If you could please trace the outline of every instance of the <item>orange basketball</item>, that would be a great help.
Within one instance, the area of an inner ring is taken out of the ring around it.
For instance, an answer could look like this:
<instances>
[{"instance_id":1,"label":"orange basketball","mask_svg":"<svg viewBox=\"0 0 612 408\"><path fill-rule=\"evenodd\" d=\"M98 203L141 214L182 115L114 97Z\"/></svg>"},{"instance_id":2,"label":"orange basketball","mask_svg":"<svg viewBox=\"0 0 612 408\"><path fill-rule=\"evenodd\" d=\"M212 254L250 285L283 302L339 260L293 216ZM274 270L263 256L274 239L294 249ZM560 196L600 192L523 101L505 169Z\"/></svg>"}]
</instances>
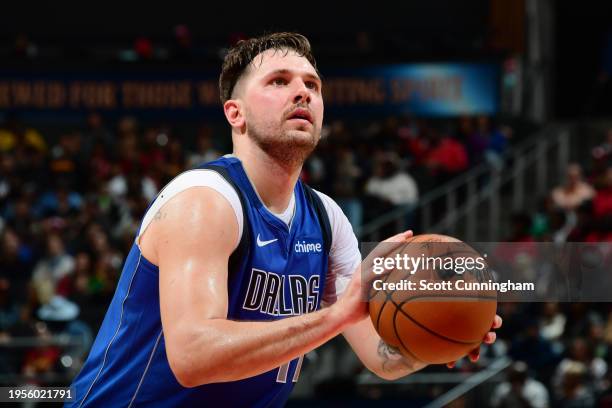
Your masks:
<instances>
[{"instance_id":1,"label":"orange basketball","mask_svg":"<svg viewBox=\"0 0 612 408\"><path fill-rule=\"evenodd\" d=\"M408 262L400 263L401 269L395 265L380 275L378 281L369 288L369 310L372 321L378 333L387 344L397 347L404 355L429 364L442 364L458 360L480 345L485 335L490 329L496 312L497 300L496 290L487 289L486 283L493 280L486 265L486 259L470 246L452 237L433 234L414 236L405 244L385 257L402 260L413 258ZM470 269L465 267L468 264L477 266ZM410 270L406 269L407 264L414 267Z\"/></svg>"}]
</instances>

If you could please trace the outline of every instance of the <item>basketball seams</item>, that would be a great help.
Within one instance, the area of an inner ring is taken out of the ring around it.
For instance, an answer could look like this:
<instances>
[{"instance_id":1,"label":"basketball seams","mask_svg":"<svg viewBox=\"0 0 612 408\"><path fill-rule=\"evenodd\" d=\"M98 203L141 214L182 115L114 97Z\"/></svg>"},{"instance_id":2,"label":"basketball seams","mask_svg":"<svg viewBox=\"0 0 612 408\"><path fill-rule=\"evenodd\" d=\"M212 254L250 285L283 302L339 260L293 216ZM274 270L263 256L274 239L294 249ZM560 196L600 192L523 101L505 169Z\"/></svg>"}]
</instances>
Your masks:
<instances>
[{"instance_id":1,"label":"basketball seams","mask_svg":"<svg viewBox=\"0 0 612 408\"><path fill-rule=\"evenodd\" d=\"M393 293L386 290L383 290L385 297L382 302L382 306L378 312L376 319L375 328L378 333L380 326L380 321L383 314L385 308L389 301L392 301L392 297ZM405 247L413 241L417 237L411 237L402 247L402 252ZM386 282L390 276L392 272L385 274L382 280ZM375 296L381 292L379 290L377 293L369 297L369 301L372 301ZM394 329L395 331L395 326ZM397 331L396 334L397 336Z\"/></svg>"},{"instance_id":2,"label":"basketball seams","mask_svg":"<svg viewBox=\"0 0 612 408\"><path fill-rule=\"evenodd\" d=\"M393 329L395 333L395 334L399 341L402 349L408 353L411 357L420 362L424 362L421 360L412 352L409 349L404 343L397 329L396 320L398 312L401 309L397 308L396 309L393 316Z\"/></svg>"},{"instance_id":3,"label":"basketball seams","mask_svg":"<svg viewBox=\"0 0 612 408\"><path fill-rule=\"evenodd\" d=\"M472 341L463 341L455 339L450 338L436 332L430 329L415 319L402 309L402 306L408 302L406 301L402 302L398 305L394 300L393 302L396 307L397 311L401 311L401 313L415 324L424 330L433 335L447 341L457 344L467 345L474 344L478 344L482 342L482 340ZM394 322L395 325L395 319Z\"/></svg>"},{"instance_id":4,"label":"basketball seams","mask_svg":"<svg viewBox=\"0 0 612 408\"><path fill-rule=\"evenodd\" d=\"M387 301L385 301L379 311L378 314L376 321L376 325L375 327L377 332L379 332L380 322L380 321L383 311L387 304Z\"/></svg>"}]
</instances>

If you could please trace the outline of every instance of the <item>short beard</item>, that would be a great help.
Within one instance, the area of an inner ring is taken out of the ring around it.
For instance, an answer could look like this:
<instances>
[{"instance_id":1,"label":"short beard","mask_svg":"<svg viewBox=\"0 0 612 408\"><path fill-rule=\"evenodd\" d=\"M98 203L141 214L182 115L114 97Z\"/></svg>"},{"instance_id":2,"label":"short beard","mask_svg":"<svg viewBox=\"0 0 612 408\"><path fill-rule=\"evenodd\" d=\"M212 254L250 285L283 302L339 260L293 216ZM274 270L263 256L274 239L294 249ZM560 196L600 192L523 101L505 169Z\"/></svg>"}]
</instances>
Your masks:
<instances>
[{"instance_id":1,"label":"short beard","mask_svg":"<svg viewBox=\"0 0 612 408\"><path fill-rule=\"evenodd\" d=\"M301 167L305 161L317 146L319 138L316 137L316 133L311 133L309 138L298 137L291 134L292 130L282 132L280 135L272 135L271 132L261 132L253 127L247 127L247 132L250 138L260 149L266 153L283 167L293 169Z\"/></svg>"}]
</instances>

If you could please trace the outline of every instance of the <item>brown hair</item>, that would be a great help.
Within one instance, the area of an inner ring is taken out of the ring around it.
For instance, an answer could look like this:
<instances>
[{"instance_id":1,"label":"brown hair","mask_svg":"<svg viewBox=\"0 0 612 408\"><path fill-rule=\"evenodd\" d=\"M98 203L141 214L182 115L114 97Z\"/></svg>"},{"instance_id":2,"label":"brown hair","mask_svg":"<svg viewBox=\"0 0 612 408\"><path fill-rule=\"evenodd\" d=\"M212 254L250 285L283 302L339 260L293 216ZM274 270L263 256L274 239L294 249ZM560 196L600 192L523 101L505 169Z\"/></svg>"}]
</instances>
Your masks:
<instances>
[{"instance_id":1,"label":"brown hair","mask_svg":"<svg viewBox=\"0 0 612 408\"><path fill-rule=\"evenodd\" d=\"M279 50L294 51L299 55L306 58L318 72L315 59L313 55L309 41L306 37L298 33L280 32L240 41L233 47L229 51L225 57L219 79L219 85L220 97L222 104L231 98L234 87L248 66L257 55L269 49Z\"/></svg>"}]
</instances>

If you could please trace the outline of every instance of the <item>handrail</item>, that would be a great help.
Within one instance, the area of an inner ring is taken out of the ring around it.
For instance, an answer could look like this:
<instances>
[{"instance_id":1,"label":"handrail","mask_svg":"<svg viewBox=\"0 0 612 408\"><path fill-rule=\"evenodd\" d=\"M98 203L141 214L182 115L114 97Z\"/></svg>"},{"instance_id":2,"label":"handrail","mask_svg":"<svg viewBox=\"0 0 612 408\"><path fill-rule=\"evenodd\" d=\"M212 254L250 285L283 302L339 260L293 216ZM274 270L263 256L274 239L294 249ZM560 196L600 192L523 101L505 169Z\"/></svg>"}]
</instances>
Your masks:
<instances>
[{"instance_id":1,"label":"handrail","mask_svg":"<svg viewBox=\"0 0 612 408\"><path fill-rule=\"evenodd\" d=\"M494 193L489 186L476 192L478 196L477 200L470 198L463 208L455 208L444 219L437 223L429 225L430 211L427 207L433 202L446 196L451 203L453 197L447 197L465 186L472 191L475 183L484 176L500 176L496 168L487 163L482 163L460 175L452 180L422 196L417 204L413 206L404 206L396 208L356 229L357 236L361 239L375 233L389 223L400 219L415 210L422 210L424 221L422 227L428 231L435 232L450 226L457 222L460 213L466 214L466 208L472 208L488 198ZM541 155L546 154L553 147L559 144L559 167L566 165L568 153L566 144L560 143L561 137L565 137L563 126L559 124L554 124L543 129L527 139L509 149L500 157L504 163L516 161L525 168ZM539 184L539 188L543 188L547 180L541 169L546 170L543 163L537 173L537 180ZM517 174L518 168L514 171L503 174L503 179L498 181L497 189ZM530 160L524 160L525 156L529 156Z\"/></svg>"},{"instance_id":2,"label":"handrail","mask_svg":"<svg viewBox=\"0 0 612 408\"><path fill-rule=\"evenodd\" d=\"M377 376L368 371L359 375L357 382L358 385L370 385L407 384L457 384L465 381L474 373L462 372L434 372L430 373L426 372L419 372L390 381Z\"/></svg>"},{"instance_id":3,"label":"handrail","mask_svg":"<svg viewBox=\"0 0 612 408\"><path fill-rule=\"evenodd\" d=\"M84 342L80 336L68 335L56 335L48 338L32 337L13 337L0 341L0 348L22 348L37 347L58 346L62 347L83 346Z\"/></svg>"},{"instance_id":4,"label":"handrail","mask_svg":"<svg viewBox=\"0 0 612 408\"><path fill-rule=\"evenodd\" d=\"M507 357L502 357L492 362L492 363L485 369L475 374L440 396L423 408L441 408L465 394L474 388L488 380L508 367L513 361Z\"/></svg>"}]
</instances>

